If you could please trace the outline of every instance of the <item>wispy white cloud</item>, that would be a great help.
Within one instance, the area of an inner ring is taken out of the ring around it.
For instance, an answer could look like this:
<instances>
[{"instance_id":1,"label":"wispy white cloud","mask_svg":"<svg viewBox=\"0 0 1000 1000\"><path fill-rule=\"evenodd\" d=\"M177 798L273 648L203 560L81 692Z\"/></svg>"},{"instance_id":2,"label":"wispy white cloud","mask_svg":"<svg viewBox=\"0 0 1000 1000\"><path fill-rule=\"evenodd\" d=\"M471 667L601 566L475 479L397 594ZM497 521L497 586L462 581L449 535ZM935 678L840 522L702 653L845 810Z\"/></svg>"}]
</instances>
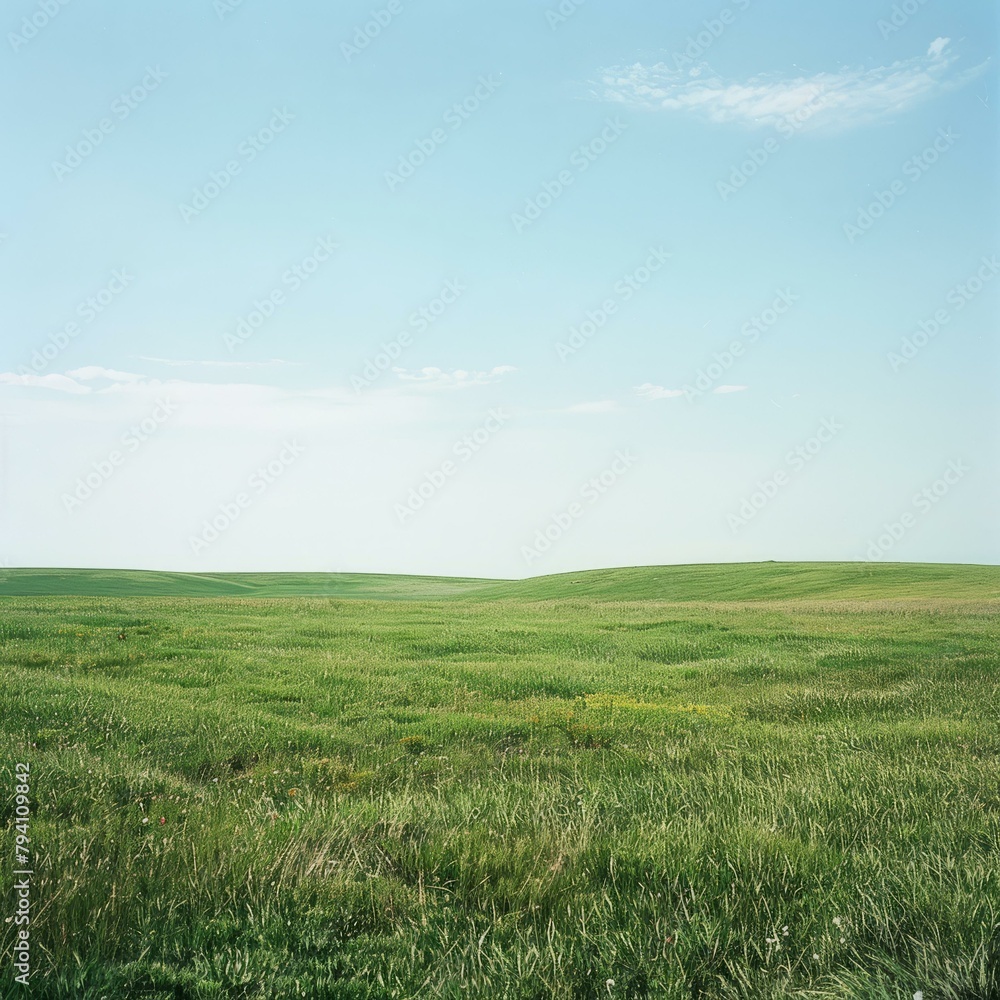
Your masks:
<instances>
[{"instance_id":1,"label":"wispy white cloud","mask_svg":"<svg viewBox=\"0 0 1000 1000\"><path fill-rule=\"evenodd\" d=\"M357 394L343 386L329 386L289 388L262 381L216 382L177 378L162 379L132 372L126 372L99 365L87 365L63 373L35 374L0 373L0 386L48 390L83 395L136 394L163 391L192 394L205 398L237 392L265 394L275 399L336 401L338 405L357 402ZM400 381L366 394L372 402L380 399L384 405L392 397L413 396L410 387L444 388L478 386L496 382L506 375L518 370L513 366L501 365L486 371L464 370L447 370L431 367L415 370L393 369Z\"/></svg>"},{"instance_id":2,"label":"wispy white cloud","mask_svg":"<svg viewBox=\"0 0 1000 1000\"><path fill-rule=\"evenodd\" d=\"M47 389L62 392L77 394L86 394L93 391L90 387L83 385L66 375L53 373L44 375L30 374L18 374L11 372L0 373L0 385Z\"/></svg>"},{"instance_id":3,"label":"wispy white cloud","mask_svg":"<svg viewBox=\"0 0 1000 1000\"><path fill-rule=\"evenodd\" d=\"M82 367L66 373L30 374L0 373L0 392L10 395L7 413L18 413L31 422L102 421L124 421L165 399L178 407L178 416L171 419L172 425L202 428L236 428L260 430L314 427L394 426L425 417L441 399L393 386L358 394L345 386L287 387L260 380L217 381L180 378L158 379L94 365Z\"/></svg>"},{"instance_id":4,"label":"wispy white cloud","mask_svg":"<svg viewBox=\"0 0 1000 1000\"><path fill-rule=\"evenodd\" d=\"M648 399L655 399L679 397L686 395L685 389L670 389L647 382L634 388L635 394Z\"/></svg>"},{"instance_id":5,"label":"wispy white cloud","mask_svg":"<svg viewBox=\"0 0 1000 1000\"><path fill-rule=\"evenodd\" d=\"M489 384L497 381L505 375L517 371L515 367L501 364L488 371L471 371L459 369L448 371L435 367L427 367L415 370L409 370L397 367L392 370L401 380L433 388L441 388L464 387Z\"/></svg>"},{"instance_id":6,"label":"wispy white cloud","mask_svg":"<svg viewBox=\"0 0 1000 1000\"><path fill-rule=\"evenodd\" d=\"M157 379L152 379L140 374L121 371L100 366L91 365L70 370L64 373L49 373L42 375L30 373L18 374L11 372L0 373L0 385L49 390L80 395L101 395L126 392L140 393L166 384Z\"/></svg>"},{"instance_id":7,"label":"wispy white cloud","mask_svg":"<svg viewBox=\"0 0 1000 1000\"><path fill-rule=\"evenodd\" d=\"M932 42L927 51L927 55L935 59L939 58L943 53L950 41L950 38L944 37L939 37Z\"/></svg>"},{"instance_id":8,"label":"wispy white cloud","mask_svg":"<svg viewBox=\"0 0 1000 1000\"><path fill-rule=\"evenodd\" d=\"M601 76L599 95L605 99L644 109L686 112L720 125L733 123L754 127L773 127L789 122L802 129L840 128L885 120L937 95L962 86L985 69L986 63L961 72L957 71L958 57L948 49L950 38L936 38L928 48L926 55L868 69L845 67L837 71L795 76L763 74L739 82L723 79L705 65L687 71L660 63L649 65L640 63L607 69Z\"/></svg>"}]
</instances>

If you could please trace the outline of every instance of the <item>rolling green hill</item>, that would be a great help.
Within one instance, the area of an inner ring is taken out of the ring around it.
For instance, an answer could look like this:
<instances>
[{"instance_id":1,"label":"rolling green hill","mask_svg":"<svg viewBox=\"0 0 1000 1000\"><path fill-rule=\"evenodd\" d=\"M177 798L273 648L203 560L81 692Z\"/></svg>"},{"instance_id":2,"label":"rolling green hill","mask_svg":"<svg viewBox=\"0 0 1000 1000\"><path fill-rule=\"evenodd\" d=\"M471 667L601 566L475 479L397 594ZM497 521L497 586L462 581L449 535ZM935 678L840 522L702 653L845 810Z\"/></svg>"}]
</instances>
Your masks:
<instances>
[{"instance_id":1,"label":"rolling green hill","mask_svg":"<svg viewBox=\"0 0 1000 1000\"><path fill-rule=\"evenodd\" d=\"M133 570L76 569L10 569L0 573L0 596L211 597L318 597L396 600L457 598L539 600L584 598L592 600L734 601L816 599L868 600L872 599L929 598L979 599L1000 597L1000 566L890 563L790 563L770 562L638 567L592 570L511 581L470 578L344 573L235 573L195 574Z\"/></svg>"},{"instance_id":2,"label":"rolling green hill","mask_svg":"<svg viewBox=\"0 0 1000 1000\"><path fill-rule=\"evenodd\" d=\"M17 858L16 790L29 819L32 996L46 1000L175 999L444 1000L902 1000L917 994L947 1000L1000 998L999 760L1000 756L1000 567L845 563L768 563L608 569L512 581L342 574L189 574L91 570L0 571L0 736L8 779L0 856ZM0 952L11 955L19 926L0 921ZM13 862L0 869L0 896L15 900Z\"/></svg>"},{"instance_id":3,"label":"rolling green hill","mask_svg":"<svg viewBox=\"0 0 1000 1000\"><path fill-rule=\"evenodd\" d=\"M0 573L0 596L195 597L329 597L397 600L410 599L430 599L454 596L495 583L489 580L380 574L318 573L184 573L131 570L84 569L9 569Z\"/></svg>"},{"instance_id":4,"label":"rolling green hill","mask_svg":"<svg viewBox=\"0 0 1000 1000\"><path fill-rule=\"evenodd\" d=\"M766 563L704 564L607 569L540 577L492 587L490 596L537 600L565 598L585 598L589 600L736 601L818 599L870 600L918 597L976 599L1000 597L1000 566L899 563Z\"/></svg>"}]
</instances>

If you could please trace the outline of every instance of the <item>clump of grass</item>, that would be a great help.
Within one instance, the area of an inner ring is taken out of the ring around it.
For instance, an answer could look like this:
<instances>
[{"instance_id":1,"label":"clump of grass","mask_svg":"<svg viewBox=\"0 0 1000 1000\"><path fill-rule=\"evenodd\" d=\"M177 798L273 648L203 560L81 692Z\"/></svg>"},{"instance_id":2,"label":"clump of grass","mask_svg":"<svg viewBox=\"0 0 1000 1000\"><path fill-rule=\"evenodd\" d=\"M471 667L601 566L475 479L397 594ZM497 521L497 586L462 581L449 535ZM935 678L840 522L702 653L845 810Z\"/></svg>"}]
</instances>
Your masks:
<instances>
[{"instance_id":1,"label":"clump of grass","mask_svg":"<svg viewBox=\"0 0 1000 1000\"><path fill-rule=\"evenodd\" d=\"M428 746L427 740L421 735L408 735L400 739L399 743L407 753L417 756L423 753L427 750Z\"/></svg>"}]
</instances>

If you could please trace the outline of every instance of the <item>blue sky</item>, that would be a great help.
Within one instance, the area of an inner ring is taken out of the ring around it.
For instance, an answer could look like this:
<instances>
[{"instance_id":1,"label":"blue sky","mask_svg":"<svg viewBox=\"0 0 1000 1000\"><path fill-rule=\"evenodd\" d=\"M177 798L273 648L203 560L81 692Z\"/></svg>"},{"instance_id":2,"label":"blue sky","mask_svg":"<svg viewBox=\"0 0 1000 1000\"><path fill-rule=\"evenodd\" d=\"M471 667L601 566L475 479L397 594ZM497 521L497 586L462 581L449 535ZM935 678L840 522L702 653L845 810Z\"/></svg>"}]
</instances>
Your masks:
<instances>
[{"instance_id":1,"label":"blue sky","mask_svg":"<svg viewBox=\"0 0 1000 1000\"><path fill-rule=\"evenodd\" d=\"M11 566L118 566L189 570L309 569L519 576L597 566L766 559L867 559L997 562L998 294L996 13L987 2L803 5L786 0L625 4L403 0L283 6L258 0L184 0L168 5L16 0L4 12L2 208L0 212L1 562Z\"/></svg>"}]
</instances>

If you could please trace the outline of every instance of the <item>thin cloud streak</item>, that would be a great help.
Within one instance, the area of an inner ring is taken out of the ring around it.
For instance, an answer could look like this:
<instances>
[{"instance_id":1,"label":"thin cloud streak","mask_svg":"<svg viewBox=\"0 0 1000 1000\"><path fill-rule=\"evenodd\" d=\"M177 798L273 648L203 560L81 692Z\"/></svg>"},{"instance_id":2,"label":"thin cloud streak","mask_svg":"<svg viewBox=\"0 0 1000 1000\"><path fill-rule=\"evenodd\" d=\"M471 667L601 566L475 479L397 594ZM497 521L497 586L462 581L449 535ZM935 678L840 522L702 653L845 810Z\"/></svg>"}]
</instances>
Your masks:
<instances>
[{"instance_id":1,"label":"thin cloud streak","mask_svg":"<svg viewBox=\"0 0 1000 1000\"><path fill-rule=\"evenodd\" d=\"M705 65L686 72L659 62L653 65L634 64L604 70L600 83L602 99L641 109L687 113L718 125L736 124L748 127L773 127L793 119L805 130L836 130L885 120L936 96L965 85L986 68L986 63L959 73L954 72L959 58L948 49L950 38L936 38L923 56L869 69L845 67L835 72L823 72L809 76L783 77L776 74L761 74L742 82L726 81Z\"/></svg>"}]
</instances>

